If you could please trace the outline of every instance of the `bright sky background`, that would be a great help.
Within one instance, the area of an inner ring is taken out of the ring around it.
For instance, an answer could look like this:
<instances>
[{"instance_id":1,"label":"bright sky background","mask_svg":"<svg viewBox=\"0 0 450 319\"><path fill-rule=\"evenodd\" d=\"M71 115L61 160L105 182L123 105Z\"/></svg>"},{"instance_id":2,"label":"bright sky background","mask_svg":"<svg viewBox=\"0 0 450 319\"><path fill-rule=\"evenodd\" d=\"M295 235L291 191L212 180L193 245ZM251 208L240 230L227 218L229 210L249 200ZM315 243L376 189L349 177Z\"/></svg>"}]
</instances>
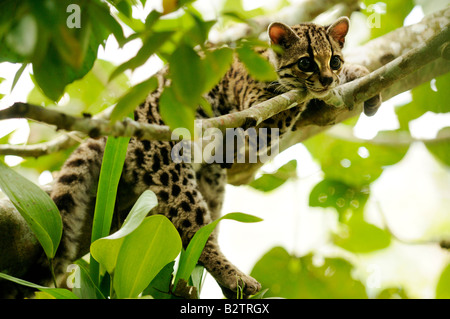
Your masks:
<instances>
[{"instance_id":1,"label":"bright sky background","mask_svg":"<svg viewBox=\"0 0 450 319\"><path fill-rule=\"evenodd\" d=\"M320 168L313 160L303 145L296 145L277 157L274 162L267 165L265 169L276 168L293 158L297 159L300 179L287 183L270 194L263 194L248 187L238 187L228 186L223 214L238 211L262 217L265 221L257 224L242 224L231 221L222 221L220 235L221 247L227 257L248 274L257 260L272 247L280 245L300 256L314 250L327 257L346 253L329 246L328 232L338 227L336 213L331 209L312 208L308 206L309 191L323 178ZM414 144L401 162L387 169L377 181L373 183L371 196L367 205L367 219L382 227L382 221L376 200L379 199L387 220L398 236L405 239L421 239L434 234L429 221L438 218L450 224L448 209L450 205L450 192L444 193L442 189L450 190L450 172L433 158L422 144ZM377 275L380 283L401 284L411 289L416 297L433 297L435 285L442 268L449 259L436 245L406 245L394 241L390 248L375 253L357 257L354 262L360 265L354 275L363 280ZM398 127L393 107L410 102L411 96L408 91L384 103L375 117L361 116L354 130L355 135L361 138L372 138L380 130L392 130ZM13 77L20 66L2 62L0 66L0 77L7 78L0 86L0 93L8 95L0 101L0 110L18 101L25 101L33 85L28 75L29 68L25 71L13 92L9 94ZM439 129L450 125L450 114L445 116L428 113L410 124L413 136L419 138L433 138ZM99 58L120 64L135 54L140 47L139 41L132 41L120 50L114 39L110 38L104 51L100 51ZM0 137L19 127L9 143L22 144L26 142L29 132L26 120L7 120L0 123ZM129 74L132 83L138 83L160 68L162 64L157 58L151 58L146 64ZM208 274L202 296L209 298L222 298L221 291ZM357 32L364 29L361 15L356 14L352 21L353 25L349 37L362 37ZM220 8L217 1L201 0L199 5L212 15ZM419 21L424 16L420 6L416 7L405 20L406 25ZM276 5L274 0L244 1L246 10L262 5ZM45 171L38 180L42 185L51 181L51 174ZM10 166L20 162L21 158L9 156L5 159ZM150 7L146 7L143 17L150 11ZM374 287L372 293L380 287ZM156 2L147 0L148 4Z\"/></svg>"}]
</instances>

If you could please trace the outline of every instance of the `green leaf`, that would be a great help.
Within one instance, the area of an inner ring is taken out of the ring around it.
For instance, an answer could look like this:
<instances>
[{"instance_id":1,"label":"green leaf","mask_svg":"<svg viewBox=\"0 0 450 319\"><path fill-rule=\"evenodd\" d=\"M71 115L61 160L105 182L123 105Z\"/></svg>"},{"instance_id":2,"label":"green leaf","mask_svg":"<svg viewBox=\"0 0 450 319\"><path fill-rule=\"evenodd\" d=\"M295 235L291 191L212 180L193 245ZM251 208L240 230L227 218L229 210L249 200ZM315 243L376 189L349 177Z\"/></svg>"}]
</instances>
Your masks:
<instances>
[{"instance_id":1,"label":"green leaf","mask_svg":"<svg viewBox=\"0 0 450 319\"><path fill-rule=\"evenodd\" d=\"M386 288L381 291L376 297L376 299L409 299L405 291L402 287L393 287L389 288Z\"/></svg>"},{"instance_id":2,"label":"green leaf","mask_svg":"<svg viewBox=\"0 0 450 319\"><path fill-rule=\"evenodd\" d=\"M11 91L13 91L14 88L21 76L27 65L27 63L23 63L22 65L16 73L14 77L13 82L11 87Z\"/></svg>"},{"instance_id":3,"label":"green leaf","mask_svg":"<svg viewBox=\"0 0 450 319\"><path fill-rule=\"evenodd\" d=\"M90 19L93 21L100 22L107 29L113 34L120 46L124 45L125 39L124 35L123 30L119 22L111 15L108 7L96 2L89 2L88 10L89 10Z\"/></svg>"},{"instance_id":4,"label":"green leaf","mask_svg":"<svg viewBox=\"0 0 450 319\"><path fill-rule=\"evenodd\" d=\"M230 49L225 47L212 51L207 51L205 57L202 61L205 77L205 81L204 85L203 92L209 92L222 78L228 70L232 62L233 56L233 51Z\"/></svg>"},{"instance_id":5,"label":"green leaf","mask_svg":"<svg viewBox=\"0 0 450 319\"><path fill-rule=\"evenodd\" d=\"M400 128L407 131L409 130L409 122L421 116L427 112L442 113L446 113L450 112L450 107L448 101L448 87L450 87L450 72L437 78L429 82L426 82L416 87L411 90L412 97L412 101L409 103L396 108L396 113L400 124Z\"/></svg>"},{"instance_id":6,"label":"green leaf","mask_svg":"<svg viewBox=\"0 0 450 319\"><path fill-rule=\"evenodd\" d=\"M22 285L32 288L34 288L47 293L57 299L78 299L78 297L70 291L66 289L58 288L51 288L38 285L18 278L5 274L0 272L0 278L2 278L16 283Z\"/></svg>"},{"instance_id":7,"label":"green leaf","mask_svg":"<svg viewBox=\"0 0 450 319\"><path fill-rule=\"evenodd\" d=\"M345 225L342 225L343 229L338 234L333 236L333 242L338 246L354 253L367 253L386 248L391 244L391 237L388 232L364 221L361 215L352 217Z\"/></svg>"},{"instance_id":8,"label":"green leaf","mask_svg":"<svg viewBox=\"0 0 450 319\"><path fill-rule=\"evenodd\" d=\"M166 87L162 93L160 99L159 107L160 109L160 114L165 124L169 126L171 130L178 128L185 128L189 130L191 136L194 136L194 127L195 115L196 111L192 108L187 106L178 100L176 96L172 87Z\"/></svg>"},{"instance_id":9,"label":"green leaf","mask_svg":"<svg viewBox=\"0 0 450 319\"><path fill-rule=\"evenodd\" d=\"M150 283L166 264L174 260L181 250L181 240L177 231L173 225L165 216L159 215L153 215L145 219L139 227L125 238L120 249L116 268L113 281L115 290L118 298L130 298L137 297Z\"/></svg>"},{"instance_id":10,"label":"green leaf","mask_svg":"<svg viewBox=\"0 0 450 319\"><path fill-rule=\"evenodd\" d=\"M414 7L415 1L411 0L393 1L385 1L381 2L376 0L363 0L364 3L368 9L361 11L367 15L367 24L371 26L370 29L372 39L376 38L387 33L403 26L404 20ZM376 11L381 11L385 8L385 12L381 13Z\"/></svg>"},{"instance_id":11,"label":"green leaf","mask_svg":"<svg viewBox=\"0 0 450 319\"><path fill-rule=\"evenodd\" d=\"M96 114L117 102L118 98L124 94L129 89L130 85L127 76L123 74L108 82L107 80L108 76L115 67L111 62L99 59L95 63L92 69L80 80L78 80L66 86L65 93L67 93L68 101L67 105L57 105L62 111L75 116L80 116L84 113ZM32 89L27 98L28 103L36 104L46 106L56 107L55 103L44 95L39 89L36 83L36 87Z\"/></svg>"},{"instance_id":12,"label":"green leaf","mask_svg":"<svg viewBox=\"0 0 450 319\"><path fill-rule=\"evenodd\" d=\"M205 77L200 58L193 48L182 42L181 42L170 58L169 62L170 68L170 76L172 80L171 88L179 101L188 106L196 109L199 100L203 92Z\"/></svg>"},{"instance_id":13,"label":"green leaf","mask_svg":"<svg viewBox=\"0 0 450 319\"><path fill-rule=\"evenodd\" d=\"M196 288L197 293L198 291L198 296L196 297L200 298L199 297L203 283L205 268L201 265L199 265L197 264L191 274L189 282L189 285Z\"/></svg>"},{"instance_id":14,"label":"green leaf","mask_svg":"<svg viewBox=\"0 0 450 319\"><path fill-rule=\"evenodd\" d=\"M127 216L120 230L109 236L99 239L92 243L90 249L91 253L96 260L105 267L108 272L112 274L116 266L119 251L125 237L134 231L142 222L150 210L154 208L157 204L157 199L155 194L151 190L146 190L140 196Z\"/></svg>"},{"instance_id":15,"label":"green leaf","mask_svg":"<svg viewBox=\"0 0 450 319\"><path fill-rule=\"evenodd\" d=\"M337 298L342 299L367 298L364 285L358 280L356 280L352 277L353 267L349 262L341 258L325 258L318 266L313 260L312 254L300 257L291 256L283 247L274 247L261 258L255 265L251 273L251 275L261 283L263 288L269 288L264 297L279 297L293 299L330 299Z\"/></svg>"},{"instance_id":16,"label":"green leaf","mask_svg":"<svg viewBox=\"0 0 450 319\"><path fill-rule=\"evenodd\" d=\"M369 196L369 191L368 187L360 188L350 186L342 182L328 179L325 179L317 184L310 193L309 204L312 207L333 207L339 212L339 220L342 222L346 218L351 217L352 214L358 212L363 212L366 203Z\"/></svg>"},{"instance_id":17,"label":"green leaf","mask_svg":"<svg viewBox=\"0 0 450 319\"><path fill-rule=\"evenodd\" d=\"M74 68L66 64L62 59L54 45L49 45L48 49L45 54L45 57L40 61L33 63L33 73L37 83L45 95L54 101L58 101L61 97L67 84L71 83L75 80L79 79L86 75L92 67L96 58L96 52L92 48L88 50L80 68Z\"/></svg>"},{"instance_id":18,"label":"green leaf","mask_svg":"<svg viewBox=\"0 0 450 319\"><path fill-rule=\"evenodd\" d=\"M151 29L152 27L161 16L161 13L155 10L152 10L146 18L145 23L146 29Z\"/></svg>"},{"instance_id":19,"label":"green leaf","mask_svg":"<svg viewBox=\"0 0 450 319\"><path fill-rule=\"evenodd\" d=\"M323 133L312 137L303 143L316 160L318 160L327 179L344 182L347 185L359 188L366 186L378 178L381 174L386 166L395 164L401 160L408 150L409 146L398 146L376 145L369 142L365 143L356 142L339 139Z\"/></svg>"},{"instance_id":20,"label":"green leaf","mask_svg":"<svg viewBox=\"0 0 450 319\"><path fill-rule=\"evenodd\" d=\"M151 55L155 53L157 49L163 45L173 34L175 32L169 31L165 32L159 32L155 33L148 37L144 39L143 45L136 55L116 68L110 76L109 80L111 81L113 79L117 76L121 74L126 70L129 69L133 70L137 68L147 62Z\"/></svg>"},{"instance_id":21,"label":"green leaf","mask_svg":"<svg viewBox=\"0 0 450 319\"><path fill-rule=\"evenodd\" d=\"M182 255L180 259L178 270L176 275L174 283L174 287L177 287L177 283L181 278L187 282L191 274L194 269L206 243L209 237L214 230L218 223L222 220L227 219L248 223L252 223L262 221L262 219L254 216L241 213L229 213L222 217L207 225L203 227L195 233L188 246L186 250Z\"/></svg>"},{"instance_id":22,"label":"green leaf","mask_svg":"<svg viewBox=\"0 0 450 319\"><path fill-rule=\"evenodd\" d=\"M35 47L38 41L38 26L36 21L32 14L26 14L18 21L16 25L12 27L6 35L5 38L6 45L16 53L24 57L30 58L34 52Z\"/></svg>"},{"instance_id":23,"label":"green leaf","mask_svg":"<svg viewBox=\"0 0 450 319\"><path fill-rule=\"evenodd\" d=\"M118 120L122 120L126 116L132 112L137 106L143 102L149 93L156 89L158 85L158 81L156 77L151 77L151 78L140 83L136 85L129 89L127 93L121 97L119 101L113 110L110 119L112 123Z\"/></svg>"},{"instance_id":24,"label":"green leaf","mask_svg":"<svg viewBox=\"0 0 450 319\"><path fill-rule=\"evenodd\" d=\"M14 205L25 220L35 235L42 246L48 258L54 257L60 241L62 233L62 223L59 211L55 204L48 195L40 188L13 170L0 161L0 186L3 191L9 198Z\"/></svg>"},{"instance_id":25,"label":"green leaf","mask_svg":"<svg viewBox=\"0 0 450 319\"><path fill-rule=\"evenodd\" d=\"M240 17L240 20L243 20L244 22L248 19L265 14L264 10L261 8L257 8L252 10L246 11L243 6L242 1L243 0L228 0L224 1L223 6L221 11L231 13L232 11L235 15Z\"/></svg>"},{"instance_id":26,"label":"green leaf","mask_svg":"<svg viewBox=\"0 0 450 319\"><path fill-rule=\"evenodd\" d=\"M87 263L82 260L76 262L77 267L74 274L76 279L72 291L77 296L82 299L105 299L105 298L99 289L90 276L88 268L86 267Z\"/></svg>"},{"instance_id":27,"label":"green leaf","mask_svg":"<svg viewBox=\"0 0 450 319\"><path fill-rule=\"evenodd\" d=\"M439 299L450 299L450 262L443 271L437 285L436 290L436 298Z\"/></svg>"},{"instance_id":28,"label":"green leaf","mask_svg":"<svg viewBox=\"0 0 450 319\"><path fill-rule=\"evenodd\" d=\"M171 294L170 288L173 275L175 261L172 261L165 266L155 277L151 282L148 287L144 290L142 294L143 296L147 295L151 295L154 299L171 299L172 295Z\"/></svg>"},{"instance_id":29,"label":"green leaf","mask_svg":"<svg viewBox=\"0 0 450 319\"><path fill-rule=\"evenodd\" d=\"M209 32L212 26L217 22L216 20L208 21L204 21L201 16L201 14L196 11L193 7L189 7L186 13L191 16L195 23L192 28L188 29L188 30L185 34L185 36L191 39L193 46L198 45L203 45L207 41Z\"/></svg>"},{"instance_id":30,"label":"green leaf","mask_svg":"<svg viewBox=\"0 0 450 319\"><path fill-rule=\"evenodd\" d=\"M261 174L263 175L253 181L248 185L258 190L265 192L269 192L279 187L285 183L288 179L297 177L297 171L296 173L297 164L297 160L292 160L282 166L274 173L268 174L270 173Z\"/></svg>"},{"instance_id":31,"label":"green leaf","mask_svg":"<svg viewBox=\"0 0 450 319\"><path fill-rule=\"evenodd\" d=\"M440 130L437 135L437 140L435 141L425 143L426 146L429 151L439 160L443 163L448 166L450 166L450 141L447 139L439 139L440 136L444 135L448 136L450 131L450 127L447 127Z\"/></svg>"},{"instance_id":32,"label":"green leaf","mask_svg":"<svg viewBox=\"0 0 450 319\"><path fill-rule=\"evenodd\" d=\"M116 200L117 189L126 155L128 144L130 138L121 137L117 138L109 137L107 141L103 157L98 186L92 230L91 243L96 240L109 234ZM90 266L91 276L95 283L99 283L99 267L97 262L91 255L91 264Z\"/></svg>"},{"instance_id":33,"label":"green leaf","mask_svg":"<svg viewBox=\"0 0 450 319\"><path fill-rule=\"evenodd\" d=\"M273 81L277 79L277 75L273 67L268 60L265 59L251 48L246 46L235 49L239 56L239 58L244 64L249 73L257 80L266 82Z\"/></svg>"}]
</instances>

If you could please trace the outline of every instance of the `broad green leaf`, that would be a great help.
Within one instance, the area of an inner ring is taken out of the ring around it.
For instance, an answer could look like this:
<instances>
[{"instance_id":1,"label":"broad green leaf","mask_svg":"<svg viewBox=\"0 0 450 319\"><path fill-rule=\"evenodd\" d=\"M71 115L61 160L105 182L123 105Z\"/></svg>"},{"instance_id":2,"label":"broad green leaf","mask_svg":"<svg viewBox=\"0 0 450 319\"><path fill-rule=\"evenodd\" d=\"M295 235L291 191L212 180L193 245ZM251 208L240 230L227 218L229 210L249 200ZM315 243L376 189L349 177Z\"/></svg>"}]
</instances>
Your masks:
<instances>
[{"instance_id":1,"label":"broad green leaf","mask_svg":"<svg viewBox=\"0 0 450 319\"><path fill-rule=\"evenodd\" d=\"M186 37L191 38L193 46L198 45L203 45L208 39L208 35L211 28L217 21L215 20L209 21L205 21L201 18L201 14L191 7L187 11L191 16L195 22L194 26L186 32Z\"/></svg>"},{"instance_id":2,"label":"broad green leaf","mask_svg":"<svg viewBox=\"0 0 450 319\"><path fill-rule=\"evenodd\" d=\"M165 266L155 277L151 282L147 288L143 291L142 296L149 295L156 299L171 299L172 297L170 289L172 279L173 275L175 261L172 261Z\"/></svg>"},{"instance_id":3,"label":"broad green leaf","mask_svg":"<svg viewBox=\"0 0 450 319\"><path fill-rule=\"evenodd\" d=\"M121 97L119 101L113 110L110 118L111 122L116 122L114 121L120 120L129 114L141 104L145 99L149 93L156 89L158 85L158 81L155 76L150 78L136 85L129 89L127 93Z\"/></svg>"},{"instance_id":4,"label":"broad green leaf","mask_svg":"<svg viewBox=\"0 0 450 319\"><path fill-rule=\"evenodd\" d=\"M205 84L203 92L209 92L220 80L225 74L229 68L232 62L233 56L233 51L230 49L225 47L210 52L206 52L205 59L202 60L205 76Z\"/></svg>"},{"instance_id":5,"label":"broad green leaf","mask_svg":"<svg viewBox=\"0 0 450 319\"><path fill-rule=\"evenodd\" d=\"M326 178L331 180L340 181L350 186L361 188L369 184L378 178L381 174L386 166L395 164L401 160L406 153L409 146L399 146L377 145L366 142L362 143L338 139L327 134L322 133L311 138L303 143L308 149L315 159L319 161Z\"/></svg>"},{"instance_id":6,"label":"broad green leaf","mask_svg":"<svg viewBox=\"0 0 450 319\"><path fill-rule=\"evenodd\" d=\"M450 166L450 141L447 139L438 140L440 139L430 142L425 143L426 146L429 151L439 160L443 163L448 166ZM437 138L445 134L448 136L448 134L450 131L450 127L447 127L440 130L437 135Z\"/></svg>"},{"instance_id":7,"label":"broad green leaf","mask_svg":"<svg viewBox=\"0 0 450 319\"><path fill-rule=\"evenodd\" d=\"M450 107L448 101L448 87L450 87L450 73L441 76L429 82L426 82L416 87L411 90L412 97L412 101L409 103L396 108L396 112L401 129L408 131L409 129L409 122L421 116L427 112L442 113L446 113L450 112Z\"/></svg>"},{"instance_id":8,"label":"broad green leaf","mask_svg":"<svg viewBox=\"0 0 450 319\"><path fill-rule=\"evenodd\" d=\"M247 22L246 20L251 18L265 14L265 11L261 8L256 8L252 10L246 11L243 6L242 1L243 0L227 0L223 2L222 12L232 12L245 22Z\"/></svg>"},{"instance_id":9,"label":"broad green leaf","mask_svg":"<svg viewBox=\"0 0 450 319\"><path fill-rule=\"evenodd\" d=\"M109 234L116 200L117 189L126 155L128 144L130 138L120 137L119 138L109 137L107 141L103 157L98 186L92 230L91 243L96 240ZM99 266L96 260L90 256L91 264L90 266L91 276L95 283L99 283Z\"/></svg>"},{"instance_id":10,"label":"broad green leaf","mask_svg":"<svg viewBox=\"0 0 450 319\"><path fill-rule=\"evenodd\" d=\"M378 37L403 26L404 20L411 11L415 4L415 0L390 1L364 0L364 4L366 5L366 9L362 11L367 16L366 20L366 24L370 26L371 38L373 39Z\"/></svg>"},{"instance_id":11,"label":"broad green leaf","mask_svg":"<svg viewBox=\"0 0 450 319\"><path fill-rule=\"evenodd\" d=\"M104 266L109 273L112 274L115 268L119 251L125 237L134 231L142 222L150 210L157 205L157 199L155 194L151 190L146 190L141 195L136 202L125 220L123 225L120 230L109 236L99 239L92 243L90 249L93 256L100 264Z\"/></svg>"},{"instance_id":12,"label":"broad green leaf","mask_svg":"<svg viewBox=\"0 0 450 319\"><path fill-rule=\"evenodd\" d=\"M151 56L151 55L155 53L157 49L161 46L172 36L174 32L170 31L165 32L159 32L155 33L144 39L143 44L141 48L134 57L120 65L112 72L109 79L110 81L117 76L121 74L126 70L129 69L133 70L144 64Z\"/></svg>"},{"instance_id":13,"label":"broad green leaf","mask_svg":"<svg viewBox=\"0 0 450 319\"><path fill-rule=\"evenodd\" d=\"M14 282L18 284L37 289L43 292L47 293L56 299L78 299L78 297L70 291L66 289L58 288L51 288L38 285L18 278L5 274L0 272L0 278L1 278Z\"/></svg>"},{"instance_id":14,"label":"broad green leaf","mask_svg":"<svg viewBox=\"0 0 450 319\"><path fill-rule=\"evenodd\" d=\"M209 237L214 230L218 223L222 220L226 219L233 220L241 222L250 223L262 221L260 218L253 216L241 213L229 213L224 216L205 226L196 232L185 251L180 258L178 270L175 278L174 287L176 287L179 280L182 279L187 282L191 274L194 269L206 243Z\"/></svg>"},{"instance_id":15,"label":"broad green leaf","mask_svg":"<svg viewBox=\"0 0 450 319\"><path fill-rule=\"evenodd\" d=\"M255 265L250 275L261 283L263 288L269 288L264 297L279 297L293 299L332 299L334 298L345 299L349 298L354 299L367 298L365 288L362 283L352 277L353 267L348 261L340 258L325 258L318 266L313 260L312 254L301 257L291 256L283 247L274 247L261 258Z\"/></svg>"},{"instance_id":16,"label":"broad green leaf","mask_svg":"<svg viewBox=\"0 0 450 319\"><path fill-rule=\"evenodd\" d=\"M83 78L72 83L66 86L65 92L68 99L67 105L58 105L57 107L71 115L80 116L84 113L96 114L112 105L129 89L130 85L127 76L123 74L108 82L107 80L108 76L115 67L112 63L104 60L96 60L92 69ZM28 103L36 104L46 106L56 107L54 102L43 94L38 88L36 83L36 87L32 89L27 98Z\"/></svg>"},{"instance_id":17,"label":"broad green leaf","mask_svg":"<svg viewBox=\"0 0 450 319\"><path fill-rule=\"evenodd\" d=\"M253 77L257 80L266 82L273 81L277 79L277 75L273 67L268 60L265 59L251 48L246 46L235 49L238 54L239 58L244 64L249 73Z\"/></svg>"},{"instance_id":18,"label":"broad green leaf","mask_svg":"<svg viewBox=\"0 0 450 319\"><path fill-rule=\"evenodd\" d=\"M88 10L89 10L90 19L93 21L99 22L109 30L113 34L117 41L121 47L124 43L125 39L122 28L119 22L111 15L108 7L104 6L99 3L92 1L94 2L89 2Z\"/></svg>"},{"instance_id":19,"label":"broad green leaf","mask_svg":"<svg viewBox=\"0 0 450 319\"><path fill-rule=\"evenodd\" d=\"M312 207L333 207L339 212L339 220L342 222L346 218L351 217L351 214L355 212L363 212L366 203L369 196L369 188L365 187L361 189L356 187L350 186L342 182L333 180L325 179L317 184L310 193L309 204Z\"/></svg>"},{"instance_id":20,"label":"broad green leaf","mask_svg":"<svg viewBox=\"0 0 450 319\"><path fill-rule=\"evenodd\" d=\"M165 124L169 126L171 130L178 128L184 128L188 129L192 136L194 136L194 128L195 114L196 110L192 108L187 106L178 100L176 96L172 87L166 87L162 93L159 102L160 114Z\"/></svg>"},{"instance_id":21,"label":"broad green leaf","mask_svg":"<svg viewBox=\"0 0 450 319\"><path fill-rule=\"evenodd\" d=\"M67 84L71 83L75 80L79 79L86 75L92 67L95 61L97 48L89 48L86 53L86 55L80 68L74 68L66 64L60 56L56 47L51 44L46 51L45 56L41 61L33 63L33 73L37 83L45 95L54 101L58 101L61 97Z\"/></svg>"},{"instance_id":22,"label":"broad green leaf","mask_svg":"<svg viewBox=\"0 0 450 319\"><path fill-rule=\"evenodd\" d=\"M409 299L409 298L405 291L402 287L393 287L391 288L386 288L381 291L376 297L376 299Z\"/></svg>"},{"instance_id":23,"label":"broad green leaf","mask_svg":"<svg viewBox=\"0 0 450 319\"><path fill-rule=\"evenodd\" d=\"M170 68L170 76L172 80L171 88L179 101L188 106L195 109L197 108L198 102L203 92L205 77L199 55L189 46L182 41L170 58L169 62Z\"/></svg>"},{"instance_id":24,"label":"broad green leaf","mask_svg":"<svg viewBox=\"0 0 450 319\"><path fill-rule=\"evenodd\" d=\"M450 264L448 264L443 271L441 275L438 283L436 289L436 298L439 299L450 299Z\"/></svg>"},{"instance_id":25,"label":"broad green leaf","mask_svg":"<svg viewBox=\"0 0 450 319\"><path fill-rule=\"evenodd\" d=\"M388 232L364 221L361 215L353 216L345 225L342 225L343 229L338 234L333 236L333 242L338 246L354 253L368 253L377 250L383 249L389 246L392 238Z\"/></svg>"},{"instance_id":26,"label":"broad green leaf","mask_svg":"<svg viewBox=\"0 0 450 319\"><path fill-rule=\"evenodd\" d=\"M249 186L261 191L265 192L269 192L279 187L285 183L288 179L297 177L297 171L296 173L297 164L297 160L292 160L282 166L275 172L270 174L268 173L262 174L262 176L256 179L249 184Z\"/></svg>"},{"instance_id":27,"label":"broad green leaf","mask_svg":"<svg viewBox=\"0 0 450 319\"><path fill-rule=\"evenodd\" d=\"M5 38L6 45L10 48L16 53L22 56L29 58L31 57L33 53L38 40L38 26L36 20L32 14L26 14L20 19L16 25L12 27L6 35Z\"/></svg>"},{"instance_id":28,"label":"broad green leaf","mask_svg":"<svg viewBox=\"0 0 450 319\"><path fill-rule=\"evenodd\" d=\"M177 231L173 225L165 216L159 215L153 215L145 219L139 227L125 238L120 249L116 268L113 281L115 290L118 298L131 298L136 297L145 289L164 266L175 259L181 250L181 240Z\"/></svg>"},{"instance_id":29,"label":"broad green leaf","mask_svg":"<svg viewBox=\"0 0 450 319\"><path fill-rule=\"evenodd\" d=\"M62 233L62 223L59 211L55 204L48 195L40 188L10 168L0 161L0 186L3 192L7 195L29 226L42 246L48 258L54 257L60 241Z\"/></svg>"}]
</instances>

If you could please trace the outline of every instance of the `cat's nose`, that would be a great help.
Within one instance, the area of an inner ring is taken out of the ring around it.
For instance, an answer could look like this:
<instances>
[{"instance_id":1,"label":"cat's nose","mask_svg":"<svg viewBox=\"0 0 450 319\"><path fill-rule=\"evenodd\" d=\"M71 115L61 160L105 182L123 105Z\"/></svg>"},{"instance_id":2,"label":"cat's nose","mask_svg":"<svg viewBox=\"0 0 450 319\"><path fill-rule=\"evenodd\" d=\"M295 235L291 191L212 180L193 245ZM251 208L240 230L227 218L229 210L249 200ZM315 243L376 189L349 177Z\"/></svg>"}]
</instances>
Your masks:
<instances>
[{"instance_id":1,"label":"cat's nose","mask_svg":"<svg viewBox=\"0 0 450 319\"><path fill-rule=\"evenodd\" d=\"M325 77L321 77L320 76L319 81L324 87L328 86L333 82L333 78L332 77L324 76Z\"/></svg>"}]
</instances>

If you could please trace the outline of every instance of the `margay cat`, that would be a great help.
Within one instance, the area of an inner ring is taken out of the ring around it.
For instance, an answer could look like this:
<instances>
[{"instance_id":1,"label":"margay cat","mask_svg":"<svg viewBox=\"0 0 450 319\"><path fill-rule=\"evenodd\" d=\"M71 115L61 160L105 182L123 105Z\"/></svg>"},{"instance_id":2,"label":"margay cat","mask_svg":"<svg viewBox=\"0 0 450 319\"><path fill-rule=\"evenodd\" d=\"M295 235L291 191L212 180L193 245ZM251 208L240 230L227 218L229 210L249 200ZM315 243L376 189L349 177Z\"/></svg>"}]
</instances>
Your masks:
<instances>
[{"instance_id":1,"label":"margay cat","mask_svg":"<svg viewBox=\"0 0 450 319\"><path fill-rule=\"evenodd\" d=\"M315 99L322 97L338 84L348 82L369 73L365 67L345 64L341 51L349 25L349 20L344 16L328 27L308 23L290 27L281 23L273 23L268 27L269 41L282 47L284 53L276 53L271 48L259 52L272 63L277 71L279 79L276 83L265 83L254 80L247 72L243 64L236 59L222 80L205 96L212 106L215 116L243 110L292 89L307 89ZM143 141L132 138L129 144L127 156L120 182L116 210L122 220L139 195L146 189L150 189L158 196L159 205L150 213L166 215L178 230L185 247L199 228L218 218L221 209L227 171L218 164L204 165L196 169L189 163L174 163L170 155L174 142ZM71 156L64 165L50 195L62 213L64 227L63 237L56 259L58 272L63 273L66 266L89 251L91 229L98 179L106 138L86 140ZM238 270L221 252L217 243L217 234L213 233L207 242L199 261L216 280L227 297L236 296L237 284L243 287L244 296L255 294L261 287L257 281ZM164 124L158 112L158 101L166 80L161 72L158 76L160 85L135 111L135 119L147 123ZM262 123L259 127L276 127L280 129L280 135L295 128L295 124L305 107L301 105L278 114ZM364 110L367 115L374 114L380 104L380 97L376 96L365 102Z\"/></svg>"}]
</instances>

